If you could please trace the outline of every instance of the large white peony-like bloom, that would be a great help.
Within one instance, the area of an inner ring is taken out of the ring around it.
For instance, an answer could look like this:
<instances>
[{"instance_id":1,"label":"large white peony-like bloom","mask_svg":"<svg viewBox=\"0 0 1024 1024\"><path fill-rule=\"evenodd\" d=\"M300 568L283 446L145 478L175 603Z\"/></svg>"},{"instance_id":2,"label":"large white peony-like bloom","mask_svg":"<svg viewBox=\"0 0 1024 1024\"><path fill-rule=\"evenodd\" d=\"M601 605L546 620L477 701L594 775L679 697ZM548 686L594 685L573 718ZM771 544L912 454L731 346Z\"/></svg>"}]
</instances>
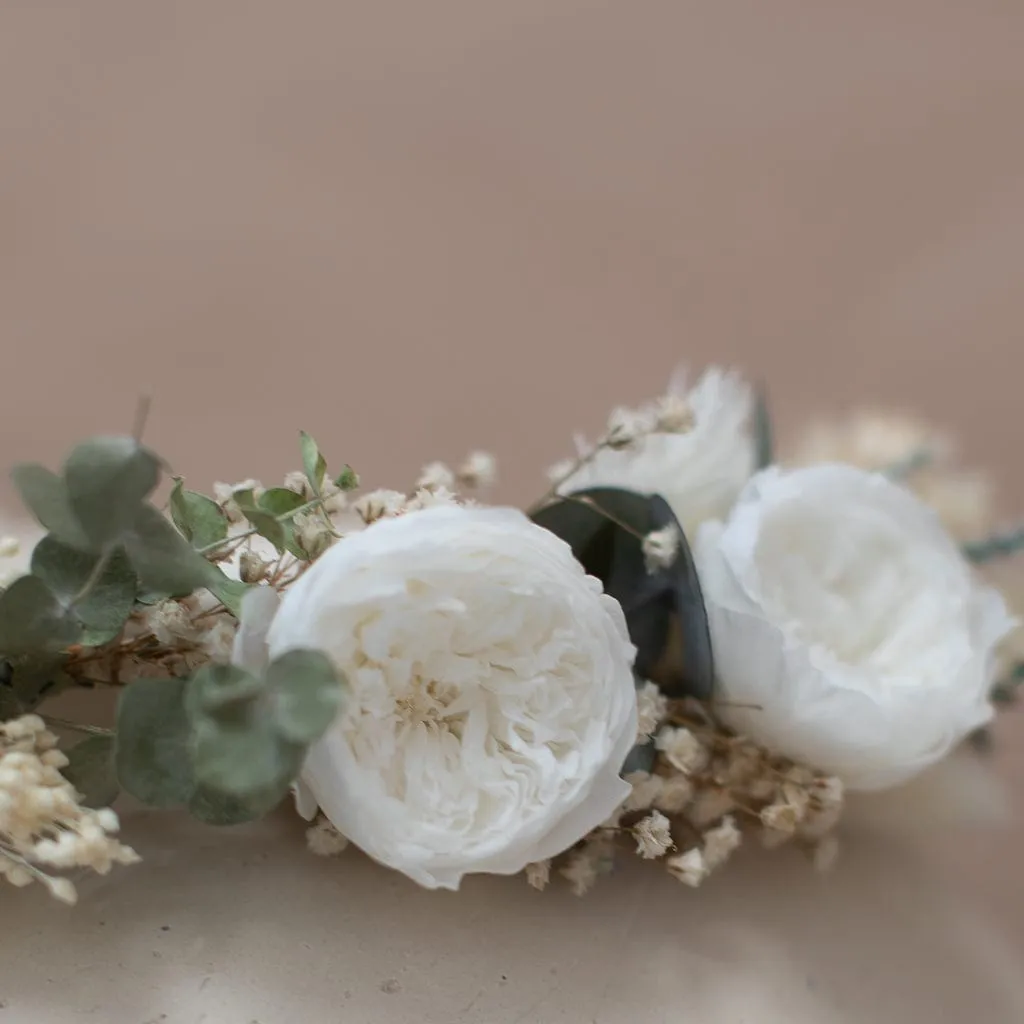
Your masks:
<instances>
[{"instance_id":1,"label":"large white peony-like bloom","mask_svg":"<svg viewBox=\"0 0 1024 1024\"><path fill-rule=\"evenodd\" d=\"M945 757L966 735L989 720L993 710L989 700L996 644L1013 625L1000 594L980 584L932 511L910 493L881 476L848 466L823 465L786 472L773 468L758 474L748 485L727 522L704 524L695 551L713 638L723 716L736 730L783 754L839 776L850 789L874 790L896 785Z\"/></svg>"},{"instance_id":2,"label":"large white peony-like bloom","mask_svg":"<svg viewBox=\"0 0 1024 1024\"><path fill-rule=\"evenodd\" d=\"M302 775L302 784L334 826L369 855L427 887L455 889L467 872L510 874L562 852L610 816L631 791L618 774L636 735L637 717L632 665L634 654L621 609L579 565L566 544L515 510L447 506L414 512L377 523L335 544L285 594L266 634L270 658L296 646L323 649L349 680L350 698L329 732L311 748ZM243 616L235 657L249 665L260 658L260 619L270 598L264 589Z\"/></svg>"},{"instance_id":3,"label":"large white peony-like bloom","mask_svg":"<svg viewBox=\"0 0 1024 1024\"><path fill-rule=\"evenodd\" d=\"M693 417L690 428L679 433L654 431L642 437L634 446L619 450L604 449L560 486L562 493L593 487L617 487L645 494L660 494L667 501L689 537L703 521L725 516L755 469L755 447L751 427L753 395L750 385L735 373L715 366L707 370L689 390L681 373L675 374L667 396L684 399ZM656 406L640 409L640 419L656 418Z\"/></svg>"}]
</instances>

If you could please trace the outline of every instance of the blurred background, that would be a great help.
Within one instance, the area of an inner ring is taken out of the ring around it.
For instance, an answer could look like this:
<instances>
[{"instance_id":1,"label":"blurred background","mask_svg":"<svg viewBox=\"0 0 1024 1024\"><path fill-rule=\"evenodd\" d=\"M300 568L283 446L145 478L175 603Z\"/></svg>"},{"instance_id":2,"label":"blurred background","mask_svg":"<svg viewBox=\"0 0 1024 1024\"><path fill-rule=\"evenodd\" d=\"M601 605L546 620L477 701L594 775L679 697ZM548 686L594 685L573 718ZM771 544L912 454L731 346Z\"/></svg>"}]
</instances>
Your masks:
<instances>
[{"instance_id":1,"label":"blurred background","mask_svg":"<svg viewBox=\"0 0 1024 1024\"><path fill-rule=\"evenodd\" d=\"M439 0L358 4L328 0L144 3L133 0L10 0L0 7L0 303L4 360L0 429L4 456L55 460L85 432L127 429L140 392L155 398L147 439L195 483L277 474L295 465L295 429L314 431L334 461L351 461L372 482L405 485L424 461L482 446L499 454L509 499L532 496L576 429L596 429L610 405L656 394L676 363L736 362L768 384L782 431L855 403L910 406L950 424L974 458L1003 471L1007 502L1024 502L1024 474L1016 472L1024 291L1018 280L1024 259L1024 11L1015 3L838 3L658 0Z\"/></svg>"},{"instance_id":2,"label":"blurred background","mask_svg":"<svg viewBox=\"0 0 1024 1024\"><path fill-rule=\"evenodd\" d=\"M1014 2L667 0L394 0L360 4L330 0L178 0L6 0L0 7L0 453L5 464L28 458L52 463L87 433L128 430L140 394L154 398L146 439L196 486L253 476L272 481L297 464L296 430L312 431L334 463L351 462L370 484L407 487L424 462L482 447L499 455L503 499L525 501L544 488L543 468L568 452L574 430L596 430L610 406L657 394L675 365L737 364L767 385L781 433L792 437L806 420L866 404L918 411L959 435L968 459L997 473L1007 516L1024 509L1020 422L1024 311L1024 7ZM1011 836L958 838L948 856L1024 949L1024 897L1017 881L1022 831ZM1024 791L1024 731L1017 711L1004 726L998 755L1005 775ZM12 496L4 473L0 505Z\"/></svg>"}]
</instances>

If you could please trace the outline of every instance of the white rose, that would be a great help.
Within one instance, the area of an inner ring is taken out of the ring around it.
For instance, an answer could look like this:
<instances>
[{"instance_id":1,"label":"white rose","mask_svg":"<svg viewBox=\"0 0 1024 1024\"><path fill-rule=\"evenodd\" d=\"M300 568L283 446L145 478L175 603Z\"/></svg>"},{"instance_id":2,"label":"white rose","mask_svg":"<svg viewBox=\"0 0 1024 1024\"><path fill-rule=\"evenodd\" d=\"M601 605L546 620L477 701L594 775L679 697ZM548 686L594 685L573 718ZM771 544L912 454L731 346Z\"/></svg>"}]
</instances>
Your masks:
<instances>
[{"instance_id":1,"label":"white rose","mask_svg":"<svg viewBox=\"0 0 1024 1024\"><path fill-rule=\"evenodd\" d=\"M348 678L350 699L326 735L311 748L301 776L305 787L333 825L369 855L427 887L455 889L467 872L510 874L562 852L610 816L631 792L618 773L636 737L637 717L632 665L634 652L620 607L576 561L567 545L515 510L444 506L381 521L335 544L285 594L266 636L270 658L296 647L322 648ZM269 592L262 590L244 616L235 657L245 665L256 661Z\"/></svg>"},{"instance_id":2,"label":"white rose","mask_svg":"<svg viewBox=\"0 0 1024 1024\"><path fill-rule=\"evenodd\" d=\"M981 585L933 513L914 496L881 476L847 466L824 465L791 471L765 470L749 483L727 523L706 523L698 537L696 556L713 638L723 716L731 726L775 751L840 776L850 789L875 790L898 784L943 758L961 739L990 719L995 646L1013 624L997 591Z\"/></svg>"},{"instance_id":3,"label":"white rose","mask_svg":"<svg viewBox=\"0 0 1024 1024\"><path fill-rule=\"evenodd\" d=\"M650 432L630 448L600 451L593 460L561 485L562 493L593 487L617 487L645 494L659 493L668 502L687 535L691 537L701 522L726 515L755 468L755 450L751 427L753 396L750 386L736 373L712 366L688 392L679 374L672 382L668 393L685 399L692 412L692 427L681 433ZM654 417L654 406L640 411L643 416Z\"/></svg>"}]
</instances>

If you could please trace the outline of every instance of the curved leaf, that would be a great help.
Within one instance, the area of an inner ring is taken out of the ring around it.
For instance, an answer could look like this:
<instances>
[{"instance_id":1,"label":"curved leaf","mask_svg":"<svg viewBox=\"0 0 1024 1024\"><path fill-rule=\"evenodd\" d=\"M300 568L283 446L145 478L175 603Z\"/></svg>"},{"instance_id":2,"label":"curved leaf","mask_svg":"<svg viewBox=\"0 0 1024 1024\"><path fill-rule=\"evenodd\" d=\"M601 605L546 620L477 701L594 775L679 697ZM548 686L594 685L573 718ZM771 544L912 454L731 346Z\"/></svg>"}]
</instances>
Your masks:
<instances>
[{"instance_id":1,"label":"curved leaf","mask_svg":"<svg viewBox=\"0 0 1024 1024\"><path fill-rule=\"evenodd\" d=\"M110 806L118 796L119 788L114 762L115 739L111 736L89 736L66 751L69 762L60 772L84 798L85 806L94 808Z\"/></svg>"}]
</instances>

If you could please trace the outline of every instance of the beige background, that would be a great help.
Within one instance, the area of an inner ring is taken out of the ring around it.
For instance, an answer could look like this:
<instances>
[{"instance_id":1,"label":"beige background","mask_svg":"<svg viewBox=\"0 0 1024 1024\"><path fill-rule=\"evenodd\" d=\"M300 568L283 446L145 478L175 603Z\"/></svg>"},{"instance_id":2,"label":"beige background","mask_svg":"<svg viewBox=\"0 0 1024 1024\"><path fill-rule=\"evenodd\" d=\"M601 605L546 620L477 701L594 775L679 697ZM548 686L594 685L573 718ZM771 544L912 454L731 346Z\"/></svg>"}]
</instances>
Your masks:
<instances>
[{"instance_id":1,"label":"beige background","mask_svg":"<svg viewBox=\"0 0 1024 1024\"><path fill-rule=\"evenodd\" d=\"M768 383L783 430L859 401L911 405L960 431L969 456L1001 472L1008 511L1024 505L1020 457L1024 236L1024 9L1014 2L728 0L440 0L183 2L7 0L0 7L0 455L53 461L85 432L125 429L139 393L155 397L148 439L194 481L276 475L294 465L294 431L302 425L372 482L405 485L423 461L483 446L501 455L505 498L524 501L541 487L540 469L566 452L571 431L596 425L609 405L654 393L675 363L737 362ZM74 915L0 891L0 999L12 1021L434 1021L527 1022L710 1021L1022 1021L1024 1012L1009 979L1024 949L1024 900L1018 879L1024 833L941 837L939 853L896 855L868 842L827 887L787 861L753 863L715 888L692 895L644 872L586 900L528 898L518 881L477 881L458 899L420 893L356 859L292 871L296 846L288 821L225 837L161 818L146 834L147 867L101 885ZM1019 714L1003 731L1004 776L1024 780Z\"/></svg>"}]
</instances>

